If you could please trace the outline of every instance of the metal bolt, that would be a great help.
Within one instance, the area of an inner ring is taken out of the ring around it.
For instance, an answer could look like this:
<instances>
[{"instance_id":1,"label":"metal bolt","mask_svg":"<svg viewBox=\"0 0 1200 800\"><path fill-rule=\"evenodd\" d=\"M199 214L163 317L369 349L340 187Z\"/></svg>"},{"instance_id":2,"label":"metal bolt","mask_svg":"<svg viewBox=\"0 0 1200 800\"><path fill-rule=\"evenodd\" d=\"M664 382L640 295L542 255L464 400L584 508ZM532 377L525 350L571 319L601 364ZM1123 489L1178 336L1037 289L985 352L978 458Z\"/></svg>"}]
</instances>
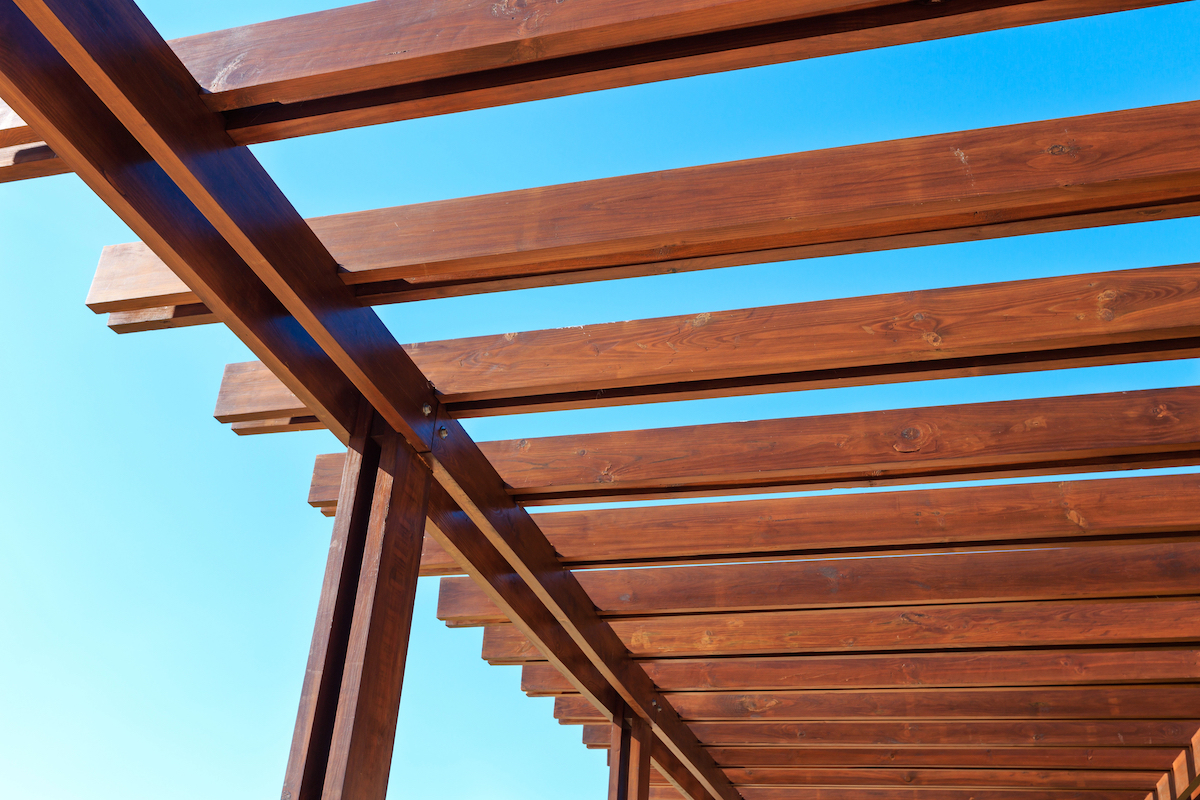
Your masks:
<instances>
[{"instance_id":1,"label":"metal bolt","mask_svg":"<svg viewBox=\"0 0 1200 800\"><path fill-rule=\"evenodd\" d=\"M426 416L430 416L433 410L431 404L425 403L422 407L423 414Z\"/></svg>"},{"instance_id":2,"label":"metal bolt","mask_svg":"<svg viewBox=\"0 0 1200 800\"><path fill-rule=\"evenodd\" d=\"M449 435L449 432L445 426L439 428L438 434L441 439L447 439Z\"/></svg>"}]
</instances>

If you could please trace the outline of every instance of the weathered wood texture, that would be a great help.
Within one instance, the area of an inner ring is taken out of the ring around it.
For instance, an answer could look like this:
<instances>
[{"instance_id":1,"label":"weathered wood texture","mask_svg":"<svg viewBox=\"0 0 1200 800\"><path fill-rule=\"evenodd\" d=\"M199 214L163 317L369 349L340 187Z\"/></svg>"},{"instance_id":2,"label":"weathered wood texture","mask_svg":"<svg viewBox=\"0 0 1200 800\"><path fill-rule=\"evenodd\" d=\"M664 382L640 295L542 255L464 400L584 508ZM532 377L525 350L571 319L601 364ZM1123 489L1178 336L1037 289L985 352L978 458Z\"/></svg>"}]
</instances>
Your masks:
<instances>
[{"instance_id":1,"label":"weathered wood texture","mask_svg":"<svg viewBox=\"0 0 1200 800\"><path fill-rule=\"evenodd\" d=\"M674 656L757 655L890 650L900 651L1024 646L1029 647L1094 646L1167 644L1200 640L1200 600L1190 599L1070 601L811 610L618 619L609 623L635 656L647 659ZM540 654L510 624L486 627L482 654L487 661L504 664L543 660Z\"/></svg>"},{"instance_id":2,"label":"weathered wood texture","mask_svg":"<svg viewBox=\"0 0 1200 800\"><path fill-rule=\"evenodd\" d=\"M1192 595L1200 585L1200 540L1080 546L1033 547L985 552L942 551L873 555L796 561L578 572L579 581L602 615L621 617L651 614L690 614L710 612L1003 601ZM453 626L475 626L508 621L470 579L445 577L441 582L437 617Z\"/></svg>"},{"instance_id":3,"label":"weathered wood texture","mask_svg":"<svg viewBox=\"0 0 1200 800\"><path fill-rule=\"evenodd\" d=\"M169 44L202 88L207 107L222 112L231 137L242 144L648 82L1157 5L1163 0L1050 0L1022 3L994 0L927 6L898 2L861 5L829 3L801 10L770 0L734 3L727 0L707 0L669 11L644 1L619 3L529 3L497 14L487 6L445 2L415 8L391 3L368 3L179 39ZM0 103L0 146L37 142L38 136L12 111Z\"/></svg>"},{"instance_id":4,"label":"weathered wood texture","mask_svg":"<svg viewBox=\"0 0 1200 800\"><path fill-rule=\"evenodd\" d=\"M823 255L1191 215L1200 210L1200 159L1190 133L1200 124L1200 102L1173 105L802 153L319 218L308 221L362 302L413 299ZM139 289L150 263L111 250L98 268L99 286L123 285L126 291L90 294L89 307L99 312L169 305L160 294ZM539 219L536 229L511 224L513 219Z\"/></svg>"},{"instance_id":5,"label":"weathered wood texture","mask_svg":"<svg viewBox=\"0 0 1200 800\"><path fill-rule=\"evenodd\" d=\"M535 518L565 565L615 566L663 562L760 559L799 554L953 544L1063 541L1106 537L1200 531L1200 476L1184 475L943 489L923 489L838 496L789 498L625 509L604 509L538 514ZM328 511L335 507L343 454L318 456L309 497L311 503ZM459 571L455 562L428 538L422 561L423 574L453 574Z\"/></svg>"},{"instance_id":6,"label":"weathered wood texture","mask_svg":"<svg viewBox=\"0 0 1200 800\"><path fill-rule=\"evenodd\" d=\"M1200 266L1185 265L934 290L405 345L405 349L438 390L448 413L458 417L873 383L879 383L1186 357L1200 352ZM215 416L222 422L277 418L299 413L297 400L283 389L278 395L264 391L272 379L264 365L252 363L228 366Z\"/></svg>"},{"instance_id":7,"label":"weathered wood texture","mask_svg":"<svg viewBox=\"0 0 1200 800\"><path fill-rule=\"evenodd\" d=\"M641 662L656 686L667 692L930 688L945 687L1046 686L1156 683L1200 683L1200 651L1191 647L1105 650L1001 650L962 652L782 657L650 660ZM533 696L556 696L574 693L574 687L548 664L532 663L523 666L522 690Z\"/></svg>"},{"instance_id":8,"label":"weathered wood texture","mask_svg":"<svg viewBox=\"0 0 1200 800\"><path fill-rule=\"evenodd\" d=\"M1170 684L1123 687L1106 686L1010 688L838 691L715 692L671 693L667 695L678 712L687 720L770 721L800 721L898 719L1191 719L1200 705L1200 686ZM554 717L565 724L597 724L605 721L588 701L578 696L563 696L556 699Z\"/></svg>"}]
</instances>

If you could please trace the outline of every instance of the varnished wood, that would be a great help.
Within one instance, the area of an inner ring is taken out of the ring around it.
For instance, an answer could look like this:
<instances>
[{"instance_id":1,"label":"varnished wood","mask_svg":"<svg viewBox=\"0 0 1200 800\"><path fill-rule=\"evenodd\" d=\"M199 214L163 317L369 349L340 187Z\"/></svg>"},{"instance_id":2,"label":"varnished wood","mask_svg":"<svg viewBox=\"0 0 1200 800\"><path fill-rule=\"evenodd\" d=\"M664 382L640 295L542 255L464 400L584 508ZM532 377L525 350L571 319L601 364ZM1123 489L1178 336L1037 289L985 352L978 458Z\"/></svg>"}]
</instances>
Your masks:
<instances>
[{"instance_id":1,"label":"varnished wood","mask_svg":"<svg viewBox=\"0 0 1200 800\"><path fill-rule=\"evenodd\" d=\"M787 786L828 787L849 786L867 789L895 787L908 788L936 787L962 789L993 788L1023 788L1052 790L1146 790L1156 784L1160 773L1103 770L1075 771L953 769L822 769L802 768L738 767L725 770L736 786ZM666 785L665 780L654 780L655 785Z\"/></svg>"},{"instance_id":2,"label":"varnished wood","mask_svg":"<svg viewBox=\"0 0 1200 800\"><path fill-rule=\"evenodd\" d=\"M989 0L929 6L898 2L862 8L847 3L800 11L769 0L735 4L724 0L689 3L688 13L667 13L645 1L616 3L531 3L499 14L453 1L429 4L416 13L405 5L369 3L179 39L169 44L202 88L209 109L225 112L224 123L237 143L246 144L344 128L532 100L648 82L1156 5L1159 0L1047 0L1025 3ZM38 138L19 118L0 107L0 145L35 142Z\"/></svg>"},{"instance_id":3,"label":"varnished wood","mask_svg":"<svg viewBox=\"0 0 1200 800\"><path fill-rule=\"evenodd\" d=\"M1200 683L1200 649L1180 648L1085 650L1026 650L817 656L701 659L662 659L641 662L656 686L665 691L742 691L1024 686L1049 686L1152 683ZM523 666L522 690L535 697L571 694L575 689L547 664L533 663Z\"/></svg>"},{"instance_id":4,"label":"varnished wood","mask_svg":"<svg viewBox=\"0 0 1200 800\"><path fill-rule=\"evenodd\" d=\"M875 690L667 693L668 698L685 720L750 720L805 721L895 719L1190 719L1200 705L1200 685L1165 685L1008 688L893 690ZM576 695L556 698L554 716L565 724L591 724L605 721L588 702Z\"/></svg>"},{"instance_id":5,"label":"varnished wood","mask_svg":"<svg viewBox=\"0 0 1200 800\"><path fill-rule=\"evenodd\" d=\"M449 414L459 417L789 390L1024 371L1191 356L1200 351L1200 266L1184 265L835 300L405 345L406 352L438 388ZM281 417L295 412L295 398L264 395L228 378L221 383L219 421ZM253 364L237 365L237 377L262 372L255 385L270 383L269 369Z\"/></svg>"},{"instance_id":6,"label":"varnished wood","mask_svg":"<svg viewBox=\"0 0 1200 800\"><path fill-rule=\"evenodd\" d=\"M64 174L71 171L70 167L47 146L40 143L18 144L0 148L0 183Z\"/></svg>"},{"instance_id":7,"label":"varnished wood","mask_svg":"<svg viewBox=\"0 0 1200 800\"><path fill-rule=\"evenodd\" d=\"M1200 122L1200 102L854 146L312 219L307 221L361 302L438 297L525 286L651 274L1055 230L1195 214L1200 208L1200 160L1190 133ZM137 291L140 273L133 271L128 291L91 306L97 312L166 305L160 295ZM114 284L128 270L115 253L97 268L103 282ZM534 231L510 224L513 219L542 219Z\"/></svg>"},{"instance_id":8,"label":"varnished wood","mask_svg":"<svg viewBox=\"0 0 1200 800\"><path fill-rule=\"evenodd\" d=\"M785 654L890 650L900 651L1023 646L1027 647L1141 645L1174 643L1200 640L1200 601L1191 598L1164 600L1113 600L1012 603L762 612L668 617L646 617L611 621L611 627L637 657ZM483 656L492 663L520 663L543 659L510 625L496 625L485 629Z\"/></svg>"},{"instance_id":9,"label":"varnished wood","mask_svg":"<svg viewBox=\"0 0 1200 800\"><path fill-rule=\"evenodd\" d=\"M648 800L649 787L652 780L651 753L653 742L651 729L644 719L633 715L627 719L622 716L612 723L612 735L609 759L610 774L608 796L609 800ZM663 785L672 785L667 779L655 773L656 783Z\"/></svg>"},{"instance_id":10,"label":"varnished wood","mask_svg":"<svg viewBox=\"0 0 1200 800\"><path fill-rule=\"evenodd\" d=\"M788 787L746 786L741 789L746 800L1032 800L1032 794L1052 800L1145 800L1144 792L1136 790L1040 790L1035 793L1027 789L994 789L891 788L823 787ZM652 786L649 800L678 800L681 795L670 786Z\"/></svg>"},{"instance_id":11,"label":"varnished wood","mask_svg":"<svg viewBox=\"0 0 1200 800\"><path fill-rule=\"evenodd\" d=\"M1196 594L1200 581L1200 540L1138 542L1086 546L1028 547L987 552L939 551L782 562L578 572L580 583L602 614L616 617L657 614L939 603L1187 595ZM507 621L469 578L446 578L441 581L437 618L455 626L474 626Z\"/></svg>"}]
</instances>

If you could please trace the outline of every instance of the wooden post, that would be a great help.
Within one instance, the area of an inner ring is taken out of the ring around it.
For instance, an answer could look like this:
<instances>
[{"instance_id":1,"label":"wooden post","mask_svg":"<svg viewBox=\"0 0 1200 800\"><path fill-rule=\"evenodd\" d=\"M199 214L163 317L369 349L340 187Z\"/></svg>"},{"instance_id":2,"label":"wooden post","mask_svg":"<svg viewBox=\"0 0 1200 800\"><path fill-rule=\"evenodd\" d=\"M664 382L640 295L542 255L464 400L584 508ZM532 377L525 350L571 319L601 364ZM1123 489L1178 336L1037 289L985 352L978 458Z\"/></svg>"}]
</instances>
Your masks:
<instances>
[{"instance_id":1,"label":"wooden post","mask_svg":"<svg viewBox=\"0 0 1200 800\"><path fill-rule=\"evenodd\" d=\"M430 477L427 468L397 434L389 432L378 442L369 434L376 415L365 406L348 449L339 503L282 796L283 800L383 800L386 794L420 559Z\"/></svg>"},{"instance_id":2,"label":"wooden post","mask_svg":"<svg viewBox=\"0 0 1200 800\"><path fill-rule=\"evenodd\" d=\"M652 731L645 720L633 714L626 708L623 715L614 720L612 727L612 744L609 755L610 775L608 800L648 800L649 795L650 759Z\"/></svg>"}]
</instances>

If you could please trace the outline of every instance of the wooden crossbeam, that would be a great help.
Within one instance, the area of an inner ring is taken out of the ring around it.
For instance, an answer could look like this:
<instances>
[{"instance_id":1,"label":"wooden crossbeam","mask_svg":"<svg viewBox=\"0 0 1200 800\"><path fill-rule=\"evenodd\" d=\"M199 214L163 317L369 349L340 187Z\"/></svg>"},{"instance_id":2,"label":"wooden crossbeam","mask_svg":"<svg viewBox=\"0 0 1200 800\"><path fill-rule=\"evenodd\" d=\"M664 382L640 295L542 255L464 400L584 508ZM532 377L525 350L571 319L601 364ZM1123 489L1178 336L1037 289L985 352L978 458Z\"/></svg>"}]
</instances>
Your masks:
<instances>
[{"instance_id":1,"label":"wooden crossbeam","mask_svg":"<svg viewBox=\"0 0 1200 800\"><path fill-rule=\"evenodd\" d=\"M530 4L498 14L452 1L423 5L419 11L390 3L368 3L179 39L169 45L202 88L207 107L220 113L233 140L247 144L370 124L454 112L622 86L1158 5L1164 0L1044 0L1037 2L987 0L930 7L897 1L862 8L843 1L814 10L781 9L769 0L736 3L725 0L696 3L684 14L644 1L616 6L602 3ZM0 148L5 134L29 144L39 137L15 115L0 107Z\"/></svg>"},{"instance_id":2,"label":"wooden crossbeam","mask_svg":"<svg viewBox=\"0 0 1200 800\"><path fill-rule=\"evenodd\" d=\"M1062 368L1193 356L1200 352L1200 265L1184 265L855 298L405 345L405 349L436 387L448 412L456 417L790 390ZM223 422L278 418L309 413L263 366L254 362L227 366L214 416Z\"/></svg>"},{"instance_id":3,"label":"wooden crossbeam","mask_svg":"<svg viewBox=\"0 0 1200 800\"><path fill-rule=\"evenodd\" d=\"M1186 216L1200 212L1200 161L1191 132L1200 124L1200 103L1180 104L839 148L312 219L307 222L336 260L342 281L354 287L355 302L378 303L771 261ZM105 252L87 304L102 313L193 302L194 298L163 300L186 290L182 283L156 290L138 287L163 284L167 271L130 245ZM531 229L512 225L512 219L554 220Z\"/></svg>"},{"instance_id":4,"label":"wooden crossbeam","mask_svg":"<svg viewBox=\"0 0 1200 800\"><path fill-rule=\"evenodd\" d=\"M1200 531L1200 476L1184 475L940 489L924 489L845 496L804 497L622 509L594 509L536 515L538 523L564 564L572 567L762 559L793 555L950 544L1063 541L1106 537ZM309 501L329 512L335 507L343 454L318 457ZM422 562L423 575L460 573L456 562L427 536Z\"/></svg>"},{"instance_id":5,"label":"wooden crossbeam","mask_svg":"<svg viewBox=\"0 0 1200 800\"><path fill-rule=\"evenodd\" d=\"M641 662L656 686L667 692L708 691L837 690L1086 685L1200 682L1200 650L1190 648L1075 650L999 650L962 652L702 659L665 659ZM572 685L547 663L528 663L522 669L522 690L533 696L559 696L574 693Z\"/></svg>"},{"instance_id":6,"label":"wooden crossbeam","mask_svg":"<svg viewBox=\"0 0 1200 800\"><path fill-rule=\"evenodd\" d=\"M975 648L1140 645L1179 643L1200 640L1200 599L1064 601L806 610L615 619L609 624L637 658L728 656L893 650L901 651ZM485 628L482 656L493 664L514 664L544 659L511 625L496 625Z\"/></svg>"},{"instance_id":7,"label":"wooden crossbeam","mask_svg":"<svg viewBox=\"0 0 1200 800\"><path fill-rule=\"evenodd\" d=\"M1200 707L1200 686L1169 684L1165 685L958 689L838 691L712 692L668 693L677 711L687 720L730 721L799 721L901 719L923 720L934 719L1190 719ZM565 724L601 724L605 721L584 698L566 695L555 700L554 718Z\"/></svg>"},{"instance_id":8,"label":"wooden crossbeam","mask_svg":"<svg viewBox=\"0 0 1200 800\"><path fill-rule=\"evenodd\" d=\"M1076 771L958 769L831 769L752 767L734 767L725 771L737 786L785 786L830 787L852 786L864 789L936 787L958 789L1001 788L1023 788L1052 790L1140 790L1144 792L1153 788L1159 776L1157 772L1107 771L1102 770ZM653 780L655 785L665 785L665 780Z\"/></svg>"},{"instance_id":9,"label":"wooden crossbeam","mask_svg":"<svg viewBox=\"0 0 1200 800\"><path fill-rule=\"evenodd\" d=\"M847 558L621 570L580 571L577 578L602 615L624 617L651 614L669 614L939 603L1194 595L1200 582L1200 539L1183 541L1149 542L1142 541L1088 546L1024 547L1008 550L862 554ZM437 616L452 626L476 626L506 622L507 618L470 579L445 577L441 582Z\"/></svg>"},{"instance_id":10,"label":"wooden crossbeam","mask_svg":"<svg viewBox=\"0 0 1200 800\"><path fill-rule=\"evenodd\" d=\"M1009 789L987 788L983 789L905 788L811 787L744 786L740 787L747 800L1031 800L1031 793L1052 800L1148 800L1143 792L1134 790L1051 790ZM670 786L650 786L649 800L678 800L680 794Z\"/></svg>"},{"instance_id":11,"label":"wooden crossbeam","mask_svg":"<svg viewBox=\"0 0 1200 800\"><path fill-rule=\"evenodd\" d=\"M588 602L531 519L505 495L501 481L467 435L450 419L437 426L437 401L423 377L374 313L357 305L350 290L336 277L336 263L246 148L234 146L219 118L204 106L196 82L137 8L127 0L96 0L86 4L49 0L0 1L0 45L9 56L0 67L0 92L142 237L177 264L193 289L222 305L221 318L255 350L296 381L284 381L346 439L364 399L416 454L424 453L435 479L480 530L472 536L497 550L554 623L550 628L583 652L585 665L601 674L611 692L651 723L655 734L676 758L677 783L693 796L736 800L739 795ZM217 248L219 257L198 266L167 244L172 241L193 256L197 247Z\"/></svg>"}]
</instances>

